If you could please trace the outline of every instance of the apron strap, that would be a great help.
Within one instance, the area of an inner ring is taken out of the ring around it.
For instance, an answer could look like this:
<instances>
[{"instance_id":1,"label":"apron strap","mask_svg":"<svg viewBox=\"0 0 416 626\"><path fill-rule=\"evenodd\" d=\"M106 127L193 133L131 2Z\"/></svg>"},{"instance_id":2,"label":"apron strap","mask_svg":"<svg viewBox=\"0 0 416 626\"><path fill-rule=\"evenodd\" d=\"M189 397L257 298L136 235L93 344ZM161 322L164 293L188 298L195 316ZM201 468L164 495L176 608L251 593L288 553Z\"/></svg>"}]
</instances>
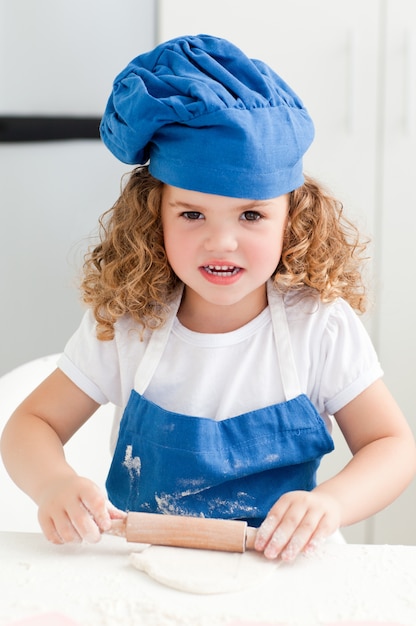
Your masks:
<instances>
[{"instance_id":1,"label":"apron strap","mask_svg":"<svg viewBox=\"0 0 416 626\"><path fill-rule=\"evenodd\" d=\"M283 389L286 400L290 400L302 394L291 344L285 308L282 296L273 286L269 280L267 286L267 292L272 321L273 330L280 369ZM167 319L163 326L152 332L148 345L136 371L134 382L134 388L139 394L143 395L155 372L169 339L170 333L180 305L182 294L182 290L172 305Z\"/></svg>"},{"instance_id":2,"label":"apron strap","mask_svg":"<svg viewBox=\"0 0 416 626\"><path fill-rule=\"evenodd\" d=\"M271 315L276 348L278 356L283 389L286 400L290 400L298 396L302 393L291 343L289 330L283 297L273 286L272 282L269 280L267 284L267 294Z\"/></svg>"},{"instance_id":3,"label":"apron strap","mask_svg":"<svg viewBox=\"0 0 416 626\"><path fill-rule=\"evenodd\" d=\"M148 386L154 374L167 344L171 330L179 308L182 296L182 289L173 303L170 308L169 314L164 324L159 328L152 332L148 345L136 371L134 382L134 388L138 393L142 395Z\"/></svg>"}]
</instances>

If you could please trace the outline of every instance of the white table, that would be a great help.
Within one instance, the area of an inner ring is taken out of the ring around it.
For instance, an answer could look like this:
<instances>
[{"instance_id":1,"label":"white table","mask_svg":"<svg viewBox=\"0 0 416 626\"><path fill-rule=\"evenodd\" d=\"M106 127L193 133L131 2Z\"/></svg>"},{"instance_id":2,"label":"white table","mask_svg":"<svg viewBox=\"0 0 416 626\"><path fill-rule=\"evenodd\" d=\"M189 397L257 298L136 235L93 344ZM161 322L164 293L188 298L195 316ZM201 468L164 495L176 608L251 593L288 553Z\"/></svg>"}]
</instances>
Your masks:
<instances>
[{"instance_id":1,"label":"white table","mask_svg":"<svg viewBox=\"0 0 416 626\"><path fill-rule=\"evenodd\" d=\"M135 547L119 538L105 536L98 545L57 546L47 543L41 534L2 532L0 536L0 625L4 626L11 621L50 611L57 611L85 626L218 626L236 621L307 626L364 621L374 623L392 622L409 626L416 626L416 546L372 546L327 544L313 557L301 557L294 563L279 566L265 585L258 585L239 593L212 595L192 595L166 588L132 567L128 557Z\"/></svg>"}]
</instances>

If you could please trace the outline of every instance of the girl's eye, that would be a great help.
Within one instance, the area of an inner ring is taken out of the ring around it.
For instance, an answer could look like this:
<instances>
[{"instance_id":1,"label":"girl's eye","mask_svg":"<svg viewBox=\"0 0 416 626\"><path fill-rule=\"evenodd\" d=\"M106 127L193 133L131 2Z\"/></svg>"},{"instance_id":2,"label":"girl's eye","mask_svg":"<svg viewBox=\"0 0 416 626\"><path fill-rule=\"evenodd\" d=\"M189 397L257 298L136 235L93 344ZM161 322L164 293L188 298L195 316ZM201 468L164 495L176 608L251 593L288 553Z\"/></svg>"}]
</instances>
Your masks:
<instances>
[{"instance_id":1,"label":"girl's eye","mask_svg":"<svg viewBox=\"0 0 416 626\"><path fill-rule=\"evenodd\" d=\"M248 221L257 221L261 219L261 215L259 212L250 210L245 212L241 215L241 219Z\"/></svg>"},{"instance_id":2,"label":"girl's eye","mask_svg":"<svg viewBox=\"0 0 416 626\"><path fill-rule=\"evenodd\" d=\"M192 220L198 220L203 218L203 214L197 211L186 211L181 214L186 220L194 221Z\"/></svg>"}]
</instances>

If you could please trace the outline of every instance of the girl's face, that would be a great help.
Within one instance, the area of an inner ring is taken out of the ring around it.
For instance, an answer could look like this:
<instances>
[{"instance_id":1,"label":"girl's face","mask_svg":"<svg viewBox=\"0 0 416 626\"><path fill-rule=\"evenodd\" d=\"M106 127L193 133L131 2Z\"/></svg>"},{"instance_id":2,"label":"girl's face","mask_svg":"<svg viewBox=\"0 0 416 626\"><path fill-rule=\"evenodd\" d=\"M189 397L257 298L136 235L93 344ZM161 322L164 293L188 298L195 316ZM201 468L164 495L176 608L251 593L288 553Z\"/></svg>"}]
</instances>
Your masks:
<instances>
[{"instance_id":1,"label":"girl's face","mask_svg":"<svg viewBox=\"0 0 416 626\"><path fill-rule=\"evenodd\" d=\"M275 271L280 259L289 206L289 194L267 200L255 201L190 191L168 185L163 186L161 212L165 247L168 260L173 270L186 287L179 314L181 321L191 329L206 332L226 332L247 323L262 311L267 303L265 283Z\"/></svg>"}]
</instances>

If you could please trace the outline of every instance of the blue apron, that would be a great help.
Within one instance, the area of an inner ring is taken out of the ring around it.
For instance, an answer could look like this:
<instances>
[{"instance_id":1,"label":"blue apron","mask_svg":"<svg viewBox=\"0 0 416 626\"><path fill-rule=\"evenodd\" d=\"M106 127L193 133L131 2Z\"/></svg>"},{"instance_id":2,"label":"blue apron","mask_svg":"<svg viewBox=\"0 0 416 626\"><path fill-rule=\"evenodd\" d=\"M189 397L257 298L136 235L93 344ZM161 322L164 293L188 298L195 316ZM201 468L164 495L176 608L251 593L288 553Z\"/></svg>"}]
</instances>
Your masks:
<instances>
[{"instance_id":1,"label":"blue apron","mask_svg":"<svg viewBox=\"0 0 416 626\"><path fill-rule=\"evenodd\" d=\"M143 395L156 369L169 337L180 299L163 327L153 332L135 376L135 387L132 391L121 421L118 438L106 485L109 497L113 504L122 510L246 520L251 526L259 526L272 506L283 493L293 490L312 490L316 485L316 472L323 455L333 450L333 441L322 418L306 395L301 392L292 351L284 304L281 296L269 284L268 297L285 398L284 402L269 406L220 421L170 412L147 400Z\"/></svg>"}]
</instances>

